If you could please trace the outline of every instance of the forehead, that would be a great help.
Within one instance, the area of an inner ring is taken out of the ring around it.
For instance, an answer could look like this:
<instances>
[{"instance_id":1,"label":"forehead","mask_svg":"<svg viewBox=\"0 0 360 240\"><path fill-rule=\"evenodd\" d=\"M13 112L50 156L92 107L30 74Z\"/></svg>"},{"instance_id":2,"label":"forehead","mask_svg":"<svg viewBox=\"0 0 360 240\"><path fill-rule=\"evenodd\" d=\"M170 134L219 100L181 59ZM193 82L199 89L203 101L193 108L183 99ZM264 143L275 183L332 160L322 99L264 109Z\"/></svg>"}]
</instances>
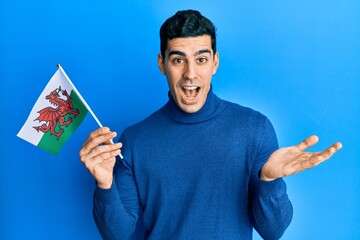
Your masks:
<instances>
[{"instance_id":1,"label":"forehead","mask_svg":"<svg viewBox=\"0 0 360 240\"><path fill-rule=\"evenodd\" d=\"M169 52L174 51L180 51L186 54L192 55L200 50L208 49L212 52L211 41L211 37L208 35L202 35L204 36L192 37L176 38L169 40L168 41L167 48L165 52L167 56Z\"/></svg>"}]
</instances>

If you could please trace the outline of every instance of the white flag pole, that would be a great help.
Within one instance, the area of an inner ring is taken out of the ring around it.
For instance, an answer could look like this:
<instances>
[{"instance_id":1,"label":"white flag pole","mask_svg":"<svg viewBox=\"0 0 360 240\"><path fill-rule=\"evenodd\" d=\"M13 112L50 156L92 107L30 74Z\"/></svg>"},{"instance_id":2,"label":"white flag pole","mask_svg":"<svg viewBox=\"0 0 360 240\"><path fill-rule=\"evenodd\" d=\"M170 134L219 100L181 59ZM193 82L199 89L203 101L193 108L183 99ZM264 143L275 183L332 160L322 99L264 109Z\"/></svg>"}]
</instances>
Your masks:
<instances>
[{"instance_id":1,"label":"white flag pole","mask_svg":"<svg viewBox=\"0 0 360 240\"><path fill-rule=\"evenodd\" d=\"M99 126L99 127L103 127L103 126L96 116L92 110L81 95L75 86L65 72L60 64L57 64L57 66L63 74L73 89L74 91L77 95L86 108L90 113L93 117ZM122 160L123 158L123 157L121 153L119 155ZM111 140L110 141L111 143L115 143Z\"/></svg>"}]
</instances>

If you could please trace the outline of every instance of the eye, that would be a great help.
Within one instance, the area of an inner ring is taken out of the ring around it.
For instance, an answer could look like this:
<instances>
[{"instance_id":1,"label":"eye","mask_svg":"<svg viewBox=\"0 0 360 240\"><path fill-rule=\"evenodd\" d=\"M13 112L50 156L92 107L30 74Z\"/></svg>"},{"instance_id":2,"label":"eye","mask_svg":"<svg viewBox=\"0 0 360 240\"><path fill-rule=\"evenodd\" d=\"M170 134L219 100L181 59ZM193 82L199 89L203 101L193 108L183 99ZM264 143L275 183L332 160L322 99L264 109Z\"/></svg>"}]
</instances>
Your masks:
<instances>
[{"instance_id":1,"label":"eye","mask_svg":"<svg viewBox=\"0 0 360 240\"><path fill-rule=\"evenodd\" d=\"M200 63L206 63L207 62L207 58L201 57L203 58L199 58L198 61Z\"/></svg>"},{"instance_id":2,"label":"eye","mask_svg":"<svg viewBox=\"0 0 360 240\"><path fill-rule=\"evenodd\" d=\"M175 58L171 61L175 64L180 64L184 62L184 60L180 58Z\"/></svg>"}]
</instances>

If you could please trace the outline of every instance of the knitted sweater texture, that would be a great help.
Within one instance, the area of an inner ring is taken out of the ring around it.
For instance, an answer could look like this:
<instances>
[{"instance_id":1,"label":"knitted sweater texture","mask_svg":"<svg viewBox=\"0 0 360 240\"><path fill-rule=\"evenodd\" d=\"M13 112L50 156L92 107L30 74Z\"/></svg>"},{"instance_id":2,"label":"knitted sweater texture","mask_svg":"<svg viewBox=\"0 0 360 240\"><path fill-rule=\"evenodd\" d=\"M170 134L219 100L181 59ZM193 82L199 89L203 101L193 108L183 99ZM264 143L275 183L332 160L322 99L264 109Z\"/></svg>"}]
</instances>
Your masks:
<instances>
[{"instance_id":1,"label":"knitted sweater texture","mask_svg":"<svg viewBox=\"0 0 360 240\"><path fill-rule=\"evenodd\" d=\"M124 159L118 159L114 169L114 181L110 190L96 188L94 195L94 218L100 233L104 239L128 239L134 230L140 211L145 231L145 239L199 239L252 239L252 232L254 227L264 239L280 239L292 219L292 206L287 195L285 182L281 179L269 182L259 180L259 172L273 151L278 148L275 132L268 118L258 112L242 106L222 100L210 90L205 104L201 110L195 113L186 113L179 109L170 96L167 104L142 121L126 129L120 138L123 145L122 152Z\"/></svg>"}]
</instances>

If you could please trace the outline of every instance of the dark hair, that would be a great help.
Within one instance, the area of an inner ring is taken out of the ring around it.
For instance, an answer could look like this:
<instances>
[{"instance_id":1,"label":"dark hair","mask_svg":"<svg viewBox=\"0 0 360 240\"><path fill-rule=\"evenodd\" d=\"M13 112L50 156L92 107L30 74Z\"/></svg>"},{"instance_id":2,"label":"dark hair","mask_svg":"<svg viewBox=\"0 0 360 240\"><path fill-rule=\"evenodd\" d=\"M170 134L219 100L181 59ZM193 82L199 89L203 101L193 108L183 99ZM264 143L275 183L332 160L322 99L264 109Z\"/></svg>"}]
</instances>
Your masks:
<instances>
[{"instance_id":1,"label":"dark hair","mask_svg":"<svg viewBox=\"0 0 360 240\"><path fill-rule=\"evenodd\" d=\"M165 51L167 47L168 41L175 38L184 37L196 37L204 35L209 35L211 38L211 42L212 48L214 55L216 52L216 30L214 24L207 18L202 15L199 11L193 10L185 10L183 11L179 11L173 16L167 19L163 24L160 29L160 48L162 57L165 58Z\"/></svg>"}]
</instances>

